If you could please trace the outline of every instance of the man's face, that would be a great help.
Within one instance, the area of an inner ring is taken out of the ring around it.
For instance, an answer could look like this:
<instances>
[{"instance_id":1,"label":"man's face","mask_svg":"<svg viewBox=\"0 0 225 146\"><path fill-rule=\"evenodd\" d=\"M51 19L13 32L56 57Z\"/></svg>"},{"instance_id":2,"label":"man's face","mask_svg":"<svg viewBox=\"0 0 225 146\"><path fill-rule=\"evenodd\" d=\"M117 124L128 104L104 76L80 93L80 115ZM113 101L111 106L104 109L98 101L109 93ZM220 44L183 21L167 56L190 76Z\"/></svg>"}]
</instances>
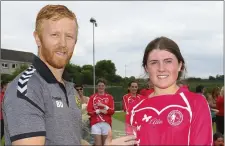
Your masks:
<instances>
[{"instance_id":1,"label":"man's face","mask_svg":"<svg viewBox=\"0 0 225 146\"><path fill-rule=\"evenodd\" d=\"M43 22L41 26L41 29L40 36L36 34L35 37L37 44L39 47L39 55L42 60L46 63L47 63L51 66L58 69L64 68L65 66L69 61L72 56L76 42L77 38L76 24L74 20L67 18L62 18L58 20L53 20L51 19L47 20L43 20Z\"/></svg>"},{"instance_id":2,"label":"man's face","mask_svg":"<svg viewBox=\"0 0 225 146\"><path fill-rule=\"evenodd\" d=\"M215 146L224 146L224 139L223 138L219 138L214 142Z\"/></svg>"}]
</instances>

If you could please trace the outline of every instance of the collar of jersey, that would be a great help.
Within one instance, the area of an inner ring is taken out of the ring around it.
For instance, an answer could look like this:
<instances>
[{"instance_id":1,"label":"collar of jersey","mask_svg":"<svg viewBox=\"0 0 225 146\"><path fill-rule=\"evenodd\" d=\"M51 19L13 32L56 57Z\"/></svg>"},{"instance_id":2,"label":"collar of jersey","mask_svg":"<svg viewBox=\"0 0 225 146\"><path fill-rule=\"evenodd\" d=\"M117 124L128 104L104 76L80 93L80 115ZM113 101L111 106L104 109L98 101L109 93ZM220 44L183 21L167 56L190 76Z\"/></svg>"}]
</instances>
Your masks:
<instances>
[{"instance_id":1,"label":"collar of jersey","mask_svg":"<svg viewBox=\"0 0 225 146\"><path fill-rule=\"evenodd\" d=\"M38 73L39 73L41 77L43 77L46 82L51 83L59 83L56 79L52 72L50 70L47 66L39 57L35 56L32 64L35 68Z\"/></svg>"}]
</instances>

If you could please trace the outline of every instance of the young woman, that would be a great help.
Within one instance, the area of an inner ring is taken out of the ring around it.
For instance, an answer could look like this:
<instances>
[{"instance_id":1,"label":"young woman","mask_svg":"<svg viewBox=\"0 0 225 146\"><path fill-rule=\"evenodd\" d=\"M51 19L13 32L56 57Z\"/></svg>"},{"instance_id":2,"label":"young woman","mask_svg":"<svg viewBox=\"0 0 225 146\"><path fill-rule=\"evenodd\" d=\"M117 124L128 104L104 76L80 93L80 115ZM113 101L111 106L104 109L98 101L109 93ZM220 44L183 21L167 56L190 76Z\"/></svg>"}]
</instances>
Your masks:
<instances>
[{"instance_id":1,"label":"young woman","mask_svg":"<svg viewBox=\"0 0 225 146\"><path fill-rule=\"evenodd\" d=\"M142 64L154 87L153 92L148 95L148 98L142 100L137 103L133 103L129 109L127 116L131 128L126 131L130 133L134 127L133 133L137 136L138 145L212 145L213 142L212 137L212 127L209 107L205 98L198 94L190 92L185 88L177 86L177 82L181 77L185 69L185 62L178 46L173 40L165 37L159 37L150 42L146 47Z\"/></svg>"},{"instance_id":2,"label":"young woman","mask_svg":"<svg viewBox=\"0 0 225 146\"><path fill-rule=\"evenodd\" d=\"M152 92L153 88L152 84L149 78L147 80L148 87L143 89L140 91L140 95L146 96L150 94Z\"/></svg>"},{"instance_id":3,"label":"young woman","mask_svg":"<svg viewBox=\"0 0 225 146\"><path fill-rule=\"evenodd\" d=\"M221 90L220 95L217 99L216 103L216 107L219 111L220 112L216 113L216 118L217 132L221 132L219 133L224 134L224 87L222 87Z\"/></svg>"},{"instance_id":4,"label":"young woman","mask_svg":"<svg viewBox=\"0 0 225 146\"><path fill-rule=\"evenodd\" d=\"M216 87L212 89L211 95L208 95L208 103L211 109L211 115L213 126L214 124L215 122L216 124L216 115L218 112L216 105L217 98L219 97L220 93L220 88L218 87Z\"/></svg>"},{"instance_id":5,"label":"young woman","mask_svg":"<svg viewBox=\"0 0 225 146\"><path fill-rule=\"evenodd\" d=\"M90 141L90 124L89 117L90 117L87 113L87 106L89 99L89 97L85 96L84 97L83 90L83 85L79 84L76 84L74 87L78 93L80 95L75 97L76 101L76 102L78 106L81 110L82 118L82 139L88 142Z\"/></svg>"},{"instance_id":6,"label":"young woman","mask_svg":"<svg viewBox=\"0 0 225 146\"><path fill-rule=\"evenodd\" d=\"M97 88L98 92L90 97L87 108L88 114L90 115L91 133L92 134L94 135L94 145L99 146L103 146L107 137L109 130L111 129L112 119L111 120L113 113L114 115L114 103L113 96L105 92L105 88L106 84L105 80L101 79L97 81Z\"/></svg>"},{"instance_id":7,"label":"young woman","mask_svg":"<svg viewBox=\"0 0 225 146\"><path fill-rule=\"evenodd\" d=\"M89 97L85 96L84 97L83 90L83 85L79 84L75 84L77 85L74 85L74 87L78 93L80 95L78 96L80 97L76 98L76 102L81 105L80 106L81 108L82 104L87 104L89 99Z\"/></svg>"},{"instance_id":8,"label":"young woman","mask_svg":"<svg viewBox=\"0 0 225 146\"><path fill-rule=\"evenodd\" d=\"M128 88L128 94L125 94L123 97L123 109L125 113L128 109L130 104L134 102L135 100L139 100L143 99L143 96L137 93L138 91L138 82L136 81L131 81L130 83L129 81Z\"/></svg>"},{"instance_id":9,"label":"young woman","mask_svg":"<svg viewBox=\"0 0 225 146\"><path fill-rule=\"evenodd\" d=\"M2 81L1 85L0 100L0 108L1 112L0 110L1 125L1 140L3 138L4 134L4 123L2 111L2 105L3 99L6 89L8 83L3 81Z\"/></svg>"}]
</instances>

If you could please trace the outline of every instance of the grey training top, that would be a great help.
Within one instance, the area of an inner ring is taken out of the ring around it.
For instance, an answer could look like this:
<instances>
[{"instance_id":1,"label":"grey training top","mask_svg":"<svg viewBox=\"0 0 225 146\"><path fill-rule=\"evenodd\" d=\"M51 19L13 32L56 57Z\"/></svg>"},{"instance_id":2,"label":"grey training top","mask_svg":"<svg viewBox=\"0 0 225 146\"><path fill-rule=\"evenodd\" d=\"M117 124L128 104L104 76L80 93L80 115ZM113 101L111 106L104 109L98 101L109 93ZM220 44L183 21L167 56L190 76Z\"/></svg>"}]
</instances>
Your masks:
<instances>
[{"instance_id":1,"label":"grey training top","mask_svg":"<svg viewBox=\"0 0 225 146\"><path fill-rule=\"evenodd\" d=\"M5 145L11 145L13 141L26 138L38 136L46 136L45 145L80 145L81 139L81 111L77 106L75 100L75 96L79 96L73 86L73 84L65 81L65 86L57 81L47 66L37 57L35 57L32 65L26 70L14 79L9 85L5 93L3 104L3 115L5 126Z\"/></svg>"}]
</instances>

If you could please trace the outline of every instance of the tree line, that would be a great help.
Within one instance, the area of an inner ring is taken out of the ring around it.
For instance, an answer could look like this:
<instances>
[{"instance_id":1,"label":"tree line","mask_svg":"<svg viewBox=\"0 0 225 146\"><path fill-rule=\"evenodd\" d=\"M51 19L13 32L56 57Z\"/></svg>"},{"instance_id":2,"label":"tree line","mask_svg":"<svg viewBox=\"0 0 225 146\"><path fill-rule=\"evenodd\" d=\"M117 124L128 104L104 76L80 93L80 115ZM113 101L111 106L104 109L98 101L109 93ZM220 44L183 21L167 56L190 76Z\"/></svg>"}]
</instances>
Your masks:
<instances>
[{"instance_id":1,"label":"tree line","mask_svg":"<svg viewBox=\"0 0 225 146\"><path fill-rule=\"evenodd\" d=\"M116 74L116 67L114 63L110 60L101 60L97 62L95 66L95 70L96 80L100 78L105 78L107 82L108 85L117 86L127 86L128 82L132 80L138 80L141 84L145 82L146 80L142 78L138 78L138 79L133 76L129 77L120 77L122 76ZM93 85L93 65L88 64L81 66L74 64L70 62L70 63L67 64L65 68L65 72L63 76L69 81L76 83L76 84ZM27 65L22 65L14 71L11 75L7 74L1 74L1 80L4 81L8 82L14 79L14 78L28 67ZM187 78L186 81L219 81L224 80L224 75L216 75L215 77L213 76L209 76L208 79L204 79L200 78L192 77Z\"/></svg>"}]
</instances>

